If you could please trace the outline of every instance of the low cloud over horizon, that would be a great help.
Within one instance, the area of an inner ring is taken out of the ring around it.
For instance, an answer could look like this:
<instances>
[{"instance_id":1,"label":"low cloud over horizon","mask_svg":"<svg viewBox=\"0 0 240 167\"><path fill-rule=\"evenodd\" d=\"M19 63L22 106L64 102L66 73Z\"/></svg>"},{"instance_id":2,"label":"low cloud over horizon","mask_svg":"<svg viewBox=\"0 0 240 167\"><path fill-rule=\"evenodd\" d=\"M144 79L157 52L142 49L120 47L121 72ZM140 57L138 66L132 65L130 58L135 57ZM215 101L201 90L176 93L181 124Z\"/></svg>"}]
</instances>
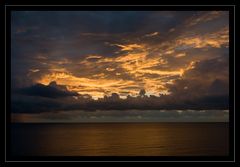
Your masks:
<instances>
[{"instance_id":1,"label":"low cloud over horizon","mask_svg":"<svg viewBox=\"0 0 240 167\"><path fill-rule=\"evenodd\" d=\"M89 123L100 122L98 123L105 122L229 122L229 110L220 110L222 111L216 110L177 110L121 110L123 111L115 110L98 111L92 112L88 112L81 110L73 110L71 111L66 111L48 112L31 114L27 113L20 114L18 113L12 113L11 121L14 123L24 122L25 123L37 123L41 122L48 123L55 123L53 122L62 123Z\"/></svg>"}]
</instances>

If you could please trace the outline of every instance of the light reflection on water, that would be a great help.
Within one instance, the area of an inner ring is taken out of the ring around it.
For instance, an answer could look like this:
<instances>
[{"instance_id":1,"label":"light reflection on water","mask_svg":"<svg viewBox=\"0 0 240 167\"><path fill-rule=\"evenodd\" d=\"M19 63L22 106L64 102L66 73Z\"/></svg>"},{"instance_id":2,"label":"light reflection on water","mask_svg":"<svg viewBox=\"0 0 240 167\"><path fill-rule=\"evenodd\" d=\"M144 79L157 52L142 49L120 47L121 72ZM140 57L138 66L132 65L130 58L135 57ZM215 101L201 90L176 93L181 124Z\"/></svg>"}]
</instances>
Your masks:
<instances>
[{"instance_id":1,"label":"light reflection on water","mask_svg":"<svg viewBox=\"0 0 240 167\"><path fill-rule=\"evenodd\" d=\"M79 124L12 124L11 139L11 151L13 155L53 156L124 156L170 156L213 155L228 155L228 123L93 123L89 124L85 123Z\"/></svg>"}]
</instances>

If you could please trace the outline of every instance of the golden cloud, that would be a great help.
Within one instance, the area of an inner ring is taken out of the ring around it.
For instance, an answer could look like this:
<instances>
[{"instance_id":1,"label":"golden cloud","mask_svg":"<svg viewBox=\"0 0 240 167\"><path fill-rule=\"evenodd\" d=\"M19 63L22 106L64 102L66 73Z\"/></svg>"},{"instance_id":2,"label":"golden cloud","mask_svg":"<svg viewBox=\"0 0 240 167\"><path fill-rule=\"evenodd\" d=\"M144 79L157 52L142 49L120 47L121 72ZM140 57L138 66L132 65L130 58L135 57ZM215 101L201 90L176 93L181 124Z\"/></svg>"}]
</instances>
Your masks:
<instances>
[{"instance_id":1,"label":"golden cloud","mask_svg":"<svg viewBox=\"0 0 240 167\"><path fill-rule=\"evenodd\" d=\"M223 46L226 47L228 47L229 43L229 28L227 27L225 27L220 30L219 31L204 35L200 36L196 36L180 38L176 40L176 45L180 45L187 46L194 48L201 48L210 47L219 48Z\"/></svg>"},{"instance_id":2,"label":"golden cloud","mask_svg":"<svg viewBox=\"0 0 240 167\"><path fill-rule=\"evenodd\" d=\"M85 58L88 59L99 59L103 57L99 55L98 55L89 55Z\"/></svg>"},{"instance_id":3,"label":"golden cloud","mask_svg":"<svg viewBox=\"0 0 240 167\"><path fill-rule=\"evenodd\" d=\"M106 70L112 72L110 71L115 71L115 69L113 68L106 68Z\"/></svg>"},{"instance_id":4,"label":"golden cloud","mask_svg":"<svg viewBox=\"0 0 240 167\"><path fill-rule=\"evenodd\" d=\"M76 91L81 94L88 94L95 98L99 98L112 93L128 92L132 96L136 95L142 87L150 94L155 95L159 95L159 93L169 93L166 85L174 83L174 80L178 79L184 76L184 73L191 69L195 68L195 61L186 59L182 65L181 64L176 67L169 69L169 65L168 58L182 58L178 60L185 59L188 55L184 51L179 52L178 47L188 46L186 48L208 48L215 47L213 48L228 47L229 39L229 27L225 27L216 32L203 35L184 36L184 34L172 40L152 45L145 43L137 43L130 42L127 44L109 44L107 45L119 47L119 51L126 51L119 55L111 57L106 57L103 55L89 55L75 63L65 59L52 63L49 68L49 73L34 81L48 85L51 81L55 81L59 84L66 85L69 90ZM63 65L72 64L76 66L76 70L80 64L82 70L86 69L84 76L79 77L73 73L75 71L69 72L68 68ZM154 69L155 65L163 67ZM89 69L91 72L91 76L87 75ZM97 59L93 62L88 60L91 59ZM151 35L158 35L155 32ZM130 76L124 78L125 75ZM122 97L125 93L121 93ZM125 94L126 97L129 94ZM98 67L97 70L94 68Z\"/></svg>"},{"instance_id":5,"label":"golden cloud","mask_svg":"<svg viewBox=\"0 0 240 167\"><path fill-rule=\"evenodd\" d=\"M166 54L170 54L174 53L174 50L168 50L164 53Z\"/></svg>"},{"instance_id":6,"label":"golden cloud","mask_svg":"<svg viewBox=\"0 0 240 167\"><path fill-rule=\"evenodd\" d=\"M132 86L136 86L136 83L132 81L125 81L121 79L100 79L102 78L94 79L76 77L70 73L61 72L57 72L59 73L53 73L45 75L38 80L36 80L36 82L41 83L47 85L52 81L56 81L58 84L62 85L66 85L68 89L72 91L76 91L80 94L88 94L95 98L103 97L104 93L104 91L107 92L119 92L123 89L120 89L121 86L127 86L125 85Z\"/></svg>"},{"instance_id":7,"label":"golden cloud","mask_svg":"<svg viewBox=\"0 0 240 167\"><path fill-rule=\"evenodd\" d=\"M142 49L145 47L143 45L139 44L129 44L125 45L121 44L111 44L111 46L117 46L121 48L121 51L131 51L137 49Z\"/></svg>"},{"instance_id":8,"label":"golden cloud","mask_svg":"<svg viewBox=\"0 0 240 167\"><path fill-rule=\"evenodd\" d=\"M176 58L185 57L186 55L186 53L180 53L175 56Z\"/></svg>"},{"instance_id":9,"label":"golden cloud","mask_svg":"<svg viewBox=\"0 0 240 167\"><path fill-rule=\"evenodd\" d=\"M99 55L89 55L84 59L77 63L82 65L82 67L88 67L88 69L94 69L95 66L102 67L106 67L95 71L94 75L82 77L78 77L71 73L65 68L58 66L63 64L61 63L56 63L49 68L50 73L43 76L39 79L35 81L47 85L52 81L56 81L59 85L66 85L68 89L72 91L76 91L80 94L88 94L95 98L99 98L105 95L109 95L114 92L118 93L123 92L130 92L127 94L121 93L121 95L125 95L125 97L130 94L130 95L134 96L138 94L140 88L144 88L149 93L153 95L159 95L159 93L169 93L165 85L171 83L173 79L170 81L160 77L167 76L165 77L173 76L177 78L181 77L185 71L189 70L189 67L185 67L174 70L153 70L149 68L159 65L165 65L169 63L164 59L160 53L153 56L149 56L151 49L149 46L135 43L133 44L118 45L122 51L133 51L138 50L138 52L134 52L126 53L122 55L115 57L110 58ZM123 79L122 72L132 77L128 79ZM166 53L170 54L175 52L173 48L166 50ZM159 76L158 78L150 76L146 77L147 74L154 74ZM95 62L87 61L90 59L97 59ZM114 69L111 65L115 62L116 66ZM113 75L117 77L105 77L108 75ZM69 61L64 60L60 60L66 63ZM124 71L118 71L118 69L122 69ZM106 73L106 71L116 73Z\"/></svg>"}]
</instances>

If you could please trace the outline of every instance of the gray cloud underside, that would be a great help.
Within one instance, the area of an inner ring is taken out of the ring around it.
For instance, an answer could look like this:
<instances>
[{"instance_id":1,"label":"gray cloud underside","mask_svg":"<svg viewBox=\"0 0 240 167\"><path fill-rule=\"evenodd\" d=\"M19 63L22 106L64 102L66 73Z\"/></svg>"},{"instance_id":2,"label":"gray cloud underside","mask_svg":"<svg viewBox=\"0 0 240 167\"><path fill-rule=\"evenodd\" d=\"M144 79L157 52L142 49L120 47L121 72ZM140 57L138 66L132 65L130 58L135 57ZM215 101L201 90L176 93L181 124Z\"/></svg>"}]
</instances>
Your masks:
<instances>
[{"instance_id":1,"label":"gray cloud underside","mask_svg":"<svg viewBox=\"0 0 240 167\"><path fill-rule=\"evenodd\" d=\"M129 110L121 111L115 110L101 111L89 112L78 110L74 111L62 111L50 113L28 114L12 114L12 121L15 122L78 122L76 123L85 122L89 123L94 122L228 122L229 118L229 110L184 110L186 111L180 110L143 110L145 111L137 110Z\"/></svg>"}]
</instances>

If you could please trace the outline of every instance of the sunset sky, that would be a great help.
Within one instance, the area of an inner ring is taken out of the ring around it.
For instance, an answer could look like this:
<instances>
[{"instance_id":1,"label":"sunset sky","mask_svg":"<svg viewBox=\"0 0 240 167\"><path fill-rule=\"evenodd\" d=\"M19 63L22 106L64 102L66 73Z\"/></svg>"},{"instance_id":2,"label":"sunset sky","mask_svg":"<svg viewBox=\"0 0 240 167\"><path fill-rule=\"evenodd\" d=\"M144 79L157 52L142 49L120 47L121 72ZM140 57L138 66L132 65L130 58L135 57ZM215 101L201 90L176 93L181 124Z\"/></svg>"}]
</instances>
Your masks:
<instances>
[{"instance_id":1,"label":"sunset sky","mask_svg":"<svg viewBox=\"0 0 240 167\"><path fill-rule=\"evenodd\" d=\"M13 11L11 15L11 82L12 90L31 88L38 83L48 86L54 80L56 85L63 85L65 92L75 92L79 94L87 94L96 100L117 92L123 99L130 95L136 97L141 89L145 89L147 96L165 94L174 97L188 98L201 97L208 95L219 96L228 95L229 85L229 13L225 11ZM18 97L21 95L13 95L13 99Z\"/></svg>"}]
</instances>

